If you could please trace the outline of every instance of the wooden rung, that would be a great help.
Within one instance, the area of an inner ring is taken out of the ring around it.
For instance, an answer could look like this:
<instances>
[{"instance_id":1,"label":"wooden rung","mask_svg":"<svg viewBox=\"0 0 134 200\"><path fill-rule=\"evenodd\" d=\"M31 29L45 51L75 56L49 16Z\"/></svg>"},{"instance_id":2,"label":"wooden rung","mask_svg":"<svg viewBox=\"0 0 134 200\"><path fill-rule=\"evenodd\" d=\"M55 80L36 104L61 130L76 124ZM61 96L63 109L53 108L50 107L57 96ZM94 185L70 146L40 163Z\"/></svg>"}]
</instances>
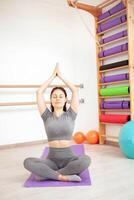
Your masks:
<instances>
[{"instance_id":1,"label":"wooden rung","mask_svg":"<svg viewBox=\"0 0 134 200\"><path fill-rule=\"evenodd\" d=\"M110 5L118 0L107 0L103 2L98 5L97 6L97 7L102 8L106 7L106 6Z\"/></svg>"},{"instance_id":2,"label":"wooden rung","mask_svg":"<svg viewBox=\"0 0 134 200\"><path fill-rule=\"evenodd\" d=\"M124 80L122 81L117 81L113 82L101 83L97 84L100 86L109 85L118 84L125 83L129 83L129 80Z\"/></svg>"},{"instance_id":3,"label":"wooden rung","mask_svg":"<svg viewBox=\"0 0 134 200\"><path fill-rule=\"evenodd\" d=\"M117 16L125 12L126 12L126 8L122 10L121 11L114 14L104 19L97 22L97 24L103 23L104 22Z\"/></svg>"},{"instance_id":4,"label":"wooden rung","mask_svg":"<svg viewBox=\"0 0 134 200\"><path fill-rule=\"evenodd\" d=\"M113 126L117 125L121 126L125 124L117 123L110 123L104 122L100 122L100 124L109 125L113 125Z\"/></svg>"},{"instance_id":5,"label":"wooden rung","mask_svg":"<svg viewBox=\"0 0 134 200\"><path fill-rule=\"evenodd\" d=\"M98 71L101 73L110 72L111 71L123 69L128 68L129 70L129 66L127 64L126 66L118 67L105 70Z\"/></svg>"},{"instance_id":6,"label":"wooden rung","mask_svg":"<svg viewBox=\"0 0 134 200\"><path fill-rule=\"evenodd\" d=\"M31 105L35 105L38 103L36 102L2 102L1 104L0 102L0 106L20 106ZM79 103L84 103L84 99L82 97L79 101ZM46 104L50 104L50 101L45 101ZM68 100L67 103L71 103L71 100Z\"/></svg>"},{"instance_id":7,"label":"wooden rung","mask_svg":"<svg viewBox=\"0 0 134 200\"><path fill-rule=\"evenodd\" d=\"M116 136L103 135L100 136L108 139L112 139L116 140L120 139Z\"/></svg>"},{"instance_id":8,"label":"wooden rung","mask_svg":"<svg viewBox=\"0 0 134 200\"><path fill-rule=\"evenodd\" d=\"M100 111L105 112L130 112L130 109L100 109Z\"/></svg>"},{"instance_id":9,"label":"wooden rung","mask_svg":"<svg viewBox=\"0 0 134 200\"><path fill-rule=\"evenodd\" d=\"M115 96L99 96L100 99L107 98L123 98L130 97L130 95L117 95Z\"/></svg>"},{"instance_id":10,"label":"wooden rung","mask_svg":"<svg viewBox=\"0 0 134 200\"><path fill-rule=\"evenodd\" d=\"M38 88L42 85L21 85L23 84L19 85L18 84L14 85L0 85L0 88ZM68 87L67 85L51 85L47 86L50 88L57 87L58 86L59 88L59 86L65 88L69 88ZM79 85L74 85L79 88L84 88L84 85L82 84L77 84Z\"/></svg>"},{"instance_id":11,"label":"wooden rung","mask_svg":"<svg viewBox=\"0 0 134 200\"><path fill-rule=\"evenodd\" d=\"M125 39L128 39L128 36L124 36L126 37L122 37L120 38L107 43L105 43L99 46L101 48L107 45L115 43Z\"/></svg>"},{"instance_id":12,"label":"wooden rung","mask_svg":"<svg viewBox=\"0 0 134 200\"><path fill-rule=\"evenodd\" d=\"M100 61L111 58L116 56L120 56L120 55L128 53L128 51L125 51L118 53L110 55L111 56L107 56L100 58L98 58Z\"/></svg>"},{"instance_id":13,"label":"wooden rung","mask_svg":"<svg viewBox=\"0 0 134 200\"><path fill-rule=\"evenodd\" d=\"M111 28L99 33L96 33L96 35L100 36L105 34L105 33L120 27L122 27L122 26L127 24L127 22L123 22L125 23L122 23Z\"/></svg>"}]
</instances>

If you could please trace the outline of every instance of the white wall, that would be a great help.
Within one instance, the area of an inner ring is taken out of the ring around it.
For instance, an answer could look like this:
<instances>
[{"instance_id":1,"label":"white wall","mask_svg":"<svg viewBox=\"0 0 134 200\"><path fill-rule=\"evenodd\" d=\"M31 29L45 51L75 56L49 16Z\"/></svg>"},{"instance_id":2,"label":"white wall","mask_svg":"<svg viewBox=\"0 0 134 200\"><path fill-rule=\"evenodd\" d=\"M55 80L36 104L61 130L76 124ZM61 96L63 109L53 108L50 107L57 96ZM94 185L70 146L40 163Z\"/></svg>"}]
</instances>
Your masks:
<instances>
[{"instance_id":1,"label":"white wall","mask_svg":"<svg viewBox=\"0 0 134 200\"><path fill-rule=\"evenodd\" d=\"M60 0L40 0L36 1L30 0L25 1L21 0L0 0L0 57L0 84L41 84L50 76L54 68L56 62L60 63L61 71L67 79L77 84L84 83L84 89L80 91L79 96L85 98L85 103L80 105L80 110L76 122L75 131L80 130L86 132L91 129L98 129L97 100L96 73L96 64L95 43L80 20L74 9L68 7L66 1ZM40 140L46 138L43 122L37 109L37 106L19 106L17 107L0 107L0 145L17 143ZM36 101L35 94L36 89L0 89L0 102L17 101ZM94 20L92 16L85 12L81 11L83 17L93 33L94 33ZM45 99L48 99L47 94Z\"/></svg>"}]
</instances>

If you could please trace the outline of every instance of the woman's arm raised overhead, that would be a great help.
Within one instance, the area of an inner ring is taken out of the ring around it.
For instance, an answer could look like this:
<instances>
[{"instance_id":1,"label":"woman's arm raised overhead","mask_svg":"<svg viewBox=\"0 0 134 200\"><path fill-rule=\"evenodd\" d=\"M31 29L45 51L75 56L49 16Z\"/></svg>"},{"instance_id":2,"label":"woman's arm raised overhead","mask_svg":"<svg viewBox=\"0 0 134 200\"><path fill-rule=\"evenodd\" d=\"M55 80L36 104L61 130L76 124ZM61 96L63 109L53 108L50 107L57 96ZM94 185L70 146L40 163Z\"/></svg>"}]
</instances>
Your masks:
<instances>
[{"instance_id":1,"label":"woman's arm raised overhead","mask_svg":"<svg viewBox=\"0 0 134 200\"><path fill-rule=\"evenodd\" d=\"M47 108L43 94L44 92L48 87L56 76L57 70L57 64L52 74L49 79L44 82L37 91L36 94L37 103L40 114L44 114L43 113L46 109Z\"/></svg>"},{"instance_id":2,"label":"woman's arm raised overhead","mask_svg":"<svg viewBox=\"0 0 134 200\"><path fill-rule=\"evenodd\" d=\"M72 93L71 104L71 108L77 113L78 112L79 104L78 89L74 84L64 78L61 73L58 66L57 67L57 76L68 86Z\"/></svg>"}]
</instances>

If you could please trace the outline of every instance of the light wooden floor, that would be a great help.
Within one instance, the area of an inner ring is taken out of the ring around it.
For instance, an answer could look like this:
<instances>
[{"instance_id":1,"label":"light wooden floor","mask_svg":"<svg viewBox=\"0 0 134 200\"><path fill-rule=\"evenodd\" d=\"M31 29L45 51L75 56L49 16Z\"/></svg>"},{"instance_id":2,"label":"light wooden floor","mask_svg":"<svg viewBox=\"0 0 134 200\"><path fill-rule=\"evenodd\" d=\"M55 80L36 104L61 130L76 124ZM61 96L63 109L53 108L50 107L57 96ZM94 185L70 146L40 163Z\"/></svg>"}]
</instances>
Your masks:
<instances>
[{"instance_id":1,"label":"light wooden floor","mask_svg":"<svg viewBox=\"0 0 134 200\"><path fill-rule=\"evenodd\" d=\"M85 147L86 153L91 156L92 162L90 169L92 184L91 186L63 187L53 187L29 188L24 188L23 185L24 181L28 178L29 174L23 167L23 160L27 157L31 156L35 156L40 157L44 147L44 145L37 145L25 147L18 147L13 149L3 150L0 151L0 200L26 200L24 199L33 200L48 200L52 199L57 200L134 200L134 160L128 159L123 156L118 147L114 147L105 145L87 145L86 143Z\"/></svg>"}]
</instances>

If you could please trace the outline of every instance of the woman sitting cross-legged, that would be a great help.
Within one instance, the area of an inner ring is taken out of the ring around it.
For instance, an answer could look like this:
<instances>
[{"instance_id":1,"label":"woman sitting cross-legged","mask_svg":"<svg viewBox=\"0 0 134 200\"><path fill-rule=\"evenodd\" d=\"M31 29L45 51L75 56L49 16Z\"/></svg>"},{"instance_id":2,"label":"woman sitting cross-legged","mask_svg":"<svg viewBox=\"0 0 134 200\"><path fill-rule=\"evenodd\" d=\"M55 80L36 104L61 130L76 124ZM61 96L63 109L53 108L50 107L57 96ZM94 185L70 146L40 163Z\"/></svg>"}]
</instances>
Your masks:
<instances>
[{"instance_id":1,"label":"woman sitting cross-legged","mask_svg":"<svg viewBox=\"0 0 134 200\"><path fill-rule=\"evenodd\" d=\"M59 67L56 66L55 70L49 79L41 85L37 92L37 102L39 111L44 124L48 139L49 151L47 158L36 158L32 157L24 159L24 167L29 171L33 173L36 180L49 180L47 179L62 181L75 181L80 182L81 180L79 174L83 171L89 167L91 161L89 155L84 155L78 156L74 154L71 148L71 143L72 135L74 128L75 120L77 115L79 104L78 94L78 90L75 85L71 83L64 78L63 77L60 72ZM50 96L51 106L51 111L47 107L43 95L44 92L56 76L58 77L68 86L72 93L70 108L66 109L67 97L67 93L63 87L56 87L52 89Z\"/></svg>"}]
</instances>

